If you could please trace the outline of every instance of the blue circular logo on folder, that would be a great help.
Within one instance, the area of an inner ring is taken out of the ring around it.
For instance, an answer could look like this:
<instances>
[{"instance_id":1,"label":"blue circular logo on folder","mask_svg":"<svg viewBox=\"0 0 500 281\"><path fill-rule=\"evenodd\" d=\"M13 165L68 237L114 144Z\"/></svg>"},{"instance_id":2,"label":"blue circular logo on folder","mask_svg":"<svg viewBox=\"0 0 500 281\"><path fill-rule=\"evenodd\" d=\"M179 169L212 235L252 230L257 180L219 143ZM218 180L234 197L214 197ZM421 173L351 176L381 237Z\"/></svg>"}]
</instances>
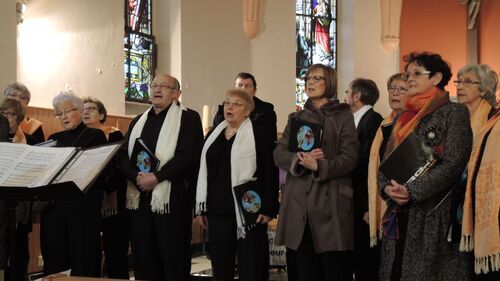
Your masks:
<instances>
[{"instance_id":1,"label":"blue circular logo on folder","mask_svg":"<svg viewBox=\"0 0 500 281\"><path fill-rule=\"evenodd\" d=\"M255 191L251 190L247 190L243 195L241 201L242 199L242 206L245 211L251 213L256 213L260 210L261 206L261 199L258 194Z\"/></svg>"},{"instance_id":2,"label":"blue circular logo on folder","mask_svg":"<svg viewBox=\"0 0 500 281\"><path fill-rule=\"evenodd\" d=\"M151 171L151 160L149 154L144 151L142 151L138 153L137 158L137 166L140 170L142 172L147 173Z\"/></svg>"},{"instance_id":3,"label":"blue circular logo on folder","mask_svg":"<svg viewBox=\"0 0 500 281\"><path fill-rule=\"evenodd\" d=\"M297 134L297 140L298 148L304 151L308 151L312 149L314 145L315 141L314 134L312 130L309 126L305 125L301 126Z\"/></svg>"}]
</instances>

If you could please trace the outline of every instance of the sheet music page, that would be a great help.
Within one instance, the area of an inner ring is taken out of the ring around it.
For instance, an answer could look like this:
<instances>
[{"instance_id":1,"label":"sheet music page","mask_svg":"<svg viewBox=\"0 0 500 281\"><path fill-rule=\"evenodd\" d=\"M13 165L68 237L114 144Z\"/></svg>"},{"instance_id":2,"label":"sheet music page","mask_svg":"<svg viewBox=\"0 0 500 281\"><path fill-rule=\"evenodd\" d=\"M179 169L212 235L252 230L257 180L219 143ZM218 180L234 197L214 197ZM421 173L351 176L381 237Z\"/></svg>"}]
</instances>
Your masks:
<instances>
[{"instance_id":1,"label":"sheet music page","mask_svg":"<svg viewBox=\"0 0 500 281\"><path fill-rule=\"evenodd\" d=\"M120 142L119 144L107 145L81 151L79 153L73 162L69 164L67 170L54 182L61 182L72 181L83 191L100 172L118 149L121 144Z\"/></svg>"},{"instance_id":2,"label":"sheet music page","mask_svg":"<svg viewBox=\"0 0 500 281\"><path fill-rule=\"evenodd\" d=\"M39 147L22 144L4 143L0 143L0 186L8 186L31 187L42 186L47 185L50 181L74 153L75 147L60 148L52 147Z\"/></svg>"}]
</instances>

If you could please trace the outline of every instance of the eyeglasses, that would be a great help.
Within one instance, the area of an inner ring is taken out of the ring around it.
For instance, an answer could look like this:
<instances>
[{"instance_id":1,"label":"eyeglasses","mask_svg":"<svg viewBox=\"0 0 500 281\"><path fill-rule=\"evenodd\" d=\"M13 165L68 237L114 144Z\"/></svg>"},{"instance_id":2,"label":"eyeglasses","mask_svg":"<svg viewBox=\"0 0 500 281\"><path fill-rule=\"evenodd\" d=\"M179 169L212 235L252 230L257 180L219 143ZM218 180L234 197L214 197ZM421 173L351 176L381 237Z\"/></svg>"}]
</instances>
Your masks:
<instances>
[{"instance_id":1,"label":"eyeglasses","mask_svg":"<svg viewBox=\"0 0 500 281\"><path fill-rule=\"evenodd\" d=\"M6 96L10 98L18 99L20 100L27 101L29 100L28 96L24 94L12 93L8 93Z\"/></svg>"},{"instance_id":2,"label":"eyeglasses","mask_svg":"<svg viewBox=\"0 0 500 281\"><path fill-rule=\"evenodd\" d=\"M407 93L407 88L403 87L398 87L392 86L388 88L389 93L395 93L397 89L397 91L401 94L403 94Z\"/></svg>"},{"instance_id":3,"label":"eyeglasses","mask_svg":"<svg viewBox=\"0 0 500 281\"><path fill-rule=\"evenodd\" d=\"M0 111L0 113L4 116L8 118L17 117L18 115L19 114L14 112Z\"/></svg>"},{"instance_id":4,"label":"eyeglasses","mask_svg":"<svg viewBox=\"0 0 500 281\"><path fill-rule=\"evenodd\" d=\"M152 88L154 90L158 88L163 91L170 90L177 90L177 87L171 86L167 84L151 84L151 90Z\"/></svg>"},{"instance_id":5,"label":"eyeglasses","mask_svg":"<svg viewBox=\"0 0 500 281\"><path fill-rule=\"evenodd\" d=\"M467 79L465 80L456 80L452 82L458 87L461 83L464 87L468 87L474 84L476 84L480 85L482 83L478 81L472 81Z\"/></svg>"},{"instance_id":6,"label":"eyeglasses","mask_svg":"<svg viewBox=\"0 0 500 281\"><path fill-rule=\"evenodd\" d=\"M74 109L69 109L62 111L64 112L56 113L55 116L57 118L63 118L61 117L66 116L75 111L79 110L79 108L72 108Z\"/></svg>"},{"instance_id":7,"label":"eyeglasses","mask_svg":"<svg viewBox=\"0 0 500 281\"><path fill-rule=\"evenodd\" d=\"M244 104L242 102L238 101L234 101L232 102L228 100L225 100L224 102L224 106L228 107L231 106L238 107L238 108L243 106Z\"/></svg>"},{"instance_id":8,"label":"eyeglasses","mask_svg":"<svg viewBox=\"0 0 500 281\"><path fill-rule=\"evenodd\" d=\"M97 110L97 108L93 106L89 106L91 107L86 107L84 108L84 112L91 113Z\"/></svg>"},{"instance_id":9,"label":"eyeglasses","mask_svg":"<svg viewBox=\"0 0 500 281\"><path fill-rule=\"evenodd\" d=\"M307 76L306 75L305 80L306 83L311 80L314 82L318 83L319 82L322 80L325 80L325 77L319 76Z\"/></svg>"},{"instance_id":10,"label":"eyeglasses","mask_svg":"<svg viewBox=\"0 0 500 281\"><path fill-rule=\"evenodd\" d=\"M425 70L423 71L416 71L412 73L408 72L406 72L404 73L405 77L409 78L411 77L418 78L423 75L430 74L431 72L432 71Z\"/></svg>"}]
</instances>

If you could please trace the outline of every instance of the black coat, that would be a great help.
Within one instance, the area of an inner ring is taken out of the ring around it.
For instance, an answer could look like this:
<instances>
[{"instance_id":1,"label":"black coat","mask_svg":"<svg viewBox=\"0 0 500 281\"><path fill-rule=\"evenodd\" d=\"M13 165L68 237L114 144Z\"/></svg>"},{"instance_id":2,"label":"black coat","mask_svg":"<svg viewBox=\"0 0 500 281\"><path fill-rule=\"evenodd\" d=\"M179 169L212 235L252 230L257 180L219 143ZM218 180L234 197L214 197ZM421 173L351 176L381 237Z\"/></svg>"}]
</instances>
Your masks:
<instances>
[{"instance_id":1,"label":"black coat","mask_svg":"<svg viewBox=\"0 0 500 281\"><path fill-rule=\"evenodd\" d=\"M195 176L198 172L199 162L203 140L203 135L200 117L198 113L189 109L182 112L180 129L175 152L174 157L158 170L155 174L159 182L166 180L170 180L172 185L170 197L170 210L173 213L180 209L185 209L186 205L194 206L195 180ZM126 136L125 141L117 155L117 161L120 169L127 179L135 183L137 175L139 171L135 164L129 160L128 151L128 146L130 135L134 126L142 115L139 115L133 119L130 125ZM149 132L142 131L141 138ZM156 141L159 136L152 136ZM150 147L154 153L156 150Z\"/></svg>"},{"instance_id":2,"label":"black coat","mask_svg":"<svg viewBox=\"0 0 500 281\"><path fill-rule=\"evenodd\" d=\"M0 142L7 142L8 140L8 139L10 128L7 118L0 114Z\"/></svg>"},{"instance_id":3,"label":"black coat","mask_svg":"<svg viewBox=\"0 0 500 281\"><path fill-rule=\"evenodd\" d=\"M253 98L255 107L250 116L251 120L253 121L253 125L264 128L266 133L271 139L273 143L277 140L277 117L275 112L274 107L271 103L265 102L258 98L254 96ZM220 123L224 120L223 104L218 106L218 110L214 118L213 123L213 129Z\"/></svg>"},{"instance_id":4,"label":"black coat","mask_svg":"<svg viewBox=\"0 0 500 281\"><path fill-rule=\"evenodd\" d=\"M354 211L356 216L363 216L363 213L368 211L368 165L371 146L376 133L383 119L383 117L372 109L369 109L362 117L357 127L357 135L360 146L359 147L358 161L356 166L352 173L352 183L354 194L353 193Z\"/></svg>"}]
</instances>

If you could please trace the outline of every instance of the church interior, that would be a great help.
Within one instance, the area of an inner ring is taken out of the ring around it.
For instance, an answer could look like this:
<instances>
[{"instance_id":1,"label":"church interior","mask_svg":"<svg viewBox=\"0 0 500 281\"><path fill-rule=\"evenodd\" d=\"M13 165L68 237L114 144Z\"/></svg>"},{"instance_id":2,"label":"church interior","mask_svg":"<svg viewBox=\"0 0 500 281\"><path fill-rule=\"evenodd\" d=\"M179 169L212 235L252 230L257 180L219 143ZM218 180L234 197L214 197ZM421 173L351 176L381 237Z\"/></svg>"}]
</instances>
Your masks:
<instances>
[{"instance_id":1,"label":"church interior","mask_svg":"<svg viewBox=\"0 0 500 281\"><path fill-rule=\"evenodd\" d=\"M235 75L240 72L251 72L257 79L257 97L273 104L277 115L277 132L282 132L286 124L288 114L295 110L296 46L296 21L294 1L274 0L152 0L152 32L155 37L155 73L167 73L180 80L182 104L200 113L205 131L210 126L218 105L222 102L225 92L233 86ZM91 0L79 1L57 0L2 0L0 12L0 60L4 64L0 71L0 90L16 81L24 83L31 91L29 114L43 122L45 137L61 129L53 114L52 99L61 90L71 88L78 96L94 96L104 103L109 114L107 122L125 132L132 118L148 108L149 104L126 100L124 94L124 0ZM483 63L500 73L500 1L481 1L478 11L470 11L465 0L381 0L377 1L355 0L337 0L336 37L337 98L342 102L349 82L358 77L369 78L376 82L382 95L374 108L384 116L390 112L387 100L386 81L391 75L402 71L404 64L401 57L414 51L428 51L437 53L450 63L455 81L458 69L469 63ZM38 243L31 243L29 272L41 271L42 260ZM194 224L192 244L200 245L203 239L201 231ZM30 242L39 239L39 226L35 222ZM453 98L457 89L450 82L446 89ZM248 16L249 9L254 9L252 16ZM254 26L247 27L250 20Z\"/></svg>"}]
</instances>

